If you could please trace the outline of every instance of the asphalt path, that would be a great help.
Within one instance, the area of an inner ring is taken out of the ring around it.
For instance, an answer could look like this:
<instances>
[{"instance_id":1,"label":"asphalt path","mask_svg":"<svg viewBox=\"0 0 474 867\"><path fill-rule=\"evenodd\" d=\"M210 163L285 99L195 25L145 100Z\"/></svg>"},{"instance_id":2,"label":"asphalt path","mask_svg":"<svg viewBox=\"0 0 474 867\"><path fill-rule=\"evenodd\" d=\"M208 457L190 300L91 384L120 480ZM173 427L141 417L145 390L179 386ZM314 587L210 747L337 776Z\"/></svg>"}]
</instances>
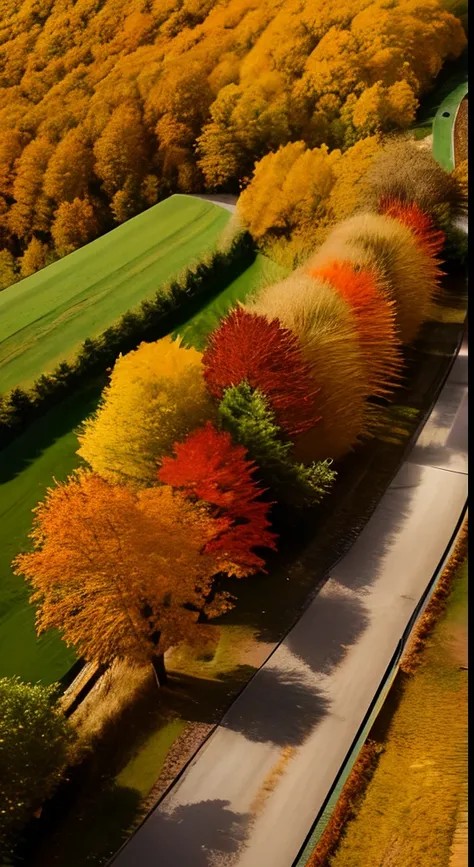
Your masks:
<instances>
[{"instance_id":1,"label":"asphalt path","mask_svg":"<svg viewBox=\"0 0 474 867\"><path fill-rule=\"evenodd\" d=\"M467 499L467 337L433 409L398 473L348 554L332 569L325 584L295 626L239 696L222 721L169 792L111 863L119 867L290 867L323 804L342 765L415 608L441 560Z\"/></svg>"}]
</instances>

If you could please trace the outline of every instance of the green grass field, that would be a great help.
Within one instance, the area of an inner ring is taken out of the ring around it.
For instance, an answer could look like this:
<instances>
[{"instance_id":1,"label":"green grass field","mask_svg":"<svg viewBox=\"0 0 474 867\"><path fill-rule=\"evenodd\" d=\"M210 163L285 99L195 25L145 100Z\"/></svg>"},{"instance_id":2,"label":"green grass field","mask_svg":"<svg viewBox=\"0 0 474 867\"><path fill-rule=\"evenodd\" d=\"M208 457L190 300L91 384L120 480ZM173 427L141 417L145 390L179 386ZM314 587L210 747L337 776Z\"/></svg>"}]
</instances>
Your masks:
<instances>
[{"instance_id":1,"label":"green grass field","mask_svg":"<svg viewBox=\"0 0 474 867\"><path fill-rule=\"evenodd\" d=\"M80 462L76 454L77 441L74 431L83 419L94 410L100 395L100 386L91 386L86 390L74 395L33 424L0 454L0 676L18 675L28 681L55 682L69 670L75 658L74 653L65 646L57 633L49 632L37 639L34 626L34 608L28 602L28 588L23 580L13 575L10 564L13 557L27 546L32 519L31 511L43 497L47 487L53 483L53 477L59 481L65 478ZM264 280L281 276L281 269L263 256L259 256L251 266L179 330L185 342L201 348L206 335L214 328L218 321L237 300L241 300Z\"/></svg>"},{"instance_id":2,"label":"green grass field","mask_svg":"<svg viewBox=\"0 0 474 867\"><path fill-rule=\"evenodd\" d=\"M0 392L18 385L29 385L38 375L52 370L59 361L72 358L84 340L102 332L124 313L155 294L161 284L213 248L220 233L230 218L230 213L219 206L188 196L174 195L100 238L0 293Z\"/></svg>"}]
</instances>

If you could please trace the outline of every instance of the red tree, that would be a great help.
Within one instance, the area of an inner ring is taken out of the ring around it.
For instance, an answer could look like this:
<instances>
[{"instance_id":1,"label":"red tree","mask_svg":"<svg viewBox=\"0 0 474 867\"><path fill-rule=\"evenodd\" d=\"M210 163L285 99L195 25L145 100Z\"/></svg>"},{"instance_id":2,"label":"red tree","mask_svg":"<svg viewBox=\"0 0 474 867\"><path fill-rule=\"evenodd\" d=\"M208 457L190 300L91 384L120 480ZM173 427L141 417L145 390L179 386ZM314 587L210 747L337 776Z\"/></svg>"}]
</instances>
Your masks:
<instances>
[{"instance_id":1,"label":"red tree","mask_svg":"<svg viewBox=\"0 0 474 867\"><path fill-rule=\"evenodd\" d=\"M315 400L319 390L313 380L309 366L304 359L296 336L275 319L269 321L266 317L237 308L231 312L211 335L203 356L204 374L209 391L216 399L221 400L225 388L238 385L245 379L252 388L258 388L266 395L276 416L277 422L291 439L313 427L320 419Z\"/></svg>"},{"instance_id":2,"label":"red tree","mask_svg":"<svg viewBox=\"0 0 474 867\"><path fill-rule=\"evenodd\" d=\"M412 202L405 202L398 199L381 198L379 206L380 212L387 216L392 217L408 227L413 233L418 241L429 255L433 257L437 256L443 248L445 243L445 235L442 231L437 229L433 221L430 216L422 211L416 203Z\"/></svg>"},{"instance_id":3,"label":"red tree","mask_svg":"<svg viewBox=\"0 0 474 867\"><path fill-rule=\"evenodd\" d=\"M157 476L161 482L180 489L191 499L203 501L211 506L216 516L228 518L228 525L216 537L206 544L204 553L222 552L235 567L235 574L240 577L256 572L266 564L252 549L256 547L276 548L276 535L269 531L270 524L267 515L270 504L259 499L263 491L252 478L257 464L247 459L246 448L233 444L230 434L217 431L209 421L205 426L188 435L184 442L174 444L174 457L164 457Z\"/></svg>"}]
</instances>

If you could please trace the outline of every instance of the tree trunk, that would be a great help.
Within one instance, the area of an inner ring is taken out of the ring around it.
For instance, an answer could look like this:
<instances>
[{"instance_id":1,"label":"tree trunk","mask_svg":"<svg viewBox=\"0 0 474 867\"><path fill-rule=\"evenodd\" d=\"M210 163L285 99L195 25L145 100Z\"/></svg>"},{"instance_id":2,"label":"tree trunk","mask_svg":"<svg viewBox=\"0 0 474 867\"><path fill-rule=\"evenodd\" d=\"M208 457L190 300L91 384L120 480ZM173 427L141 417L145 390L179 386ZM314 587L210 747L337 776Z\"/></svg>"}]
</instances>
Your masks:
<instances>
[{"instance_id":1,"label":"tree trunk","mask_svg":"<svg viewBox=\"0 0 474 867\"><path fill-rule=\"evenodd\" d=\"M157 654L152 657L151 663L153 667L154 672L158 687L164 686L168 683L168 679L164 661L164 654Z\"/></svg>"}]
</instances>

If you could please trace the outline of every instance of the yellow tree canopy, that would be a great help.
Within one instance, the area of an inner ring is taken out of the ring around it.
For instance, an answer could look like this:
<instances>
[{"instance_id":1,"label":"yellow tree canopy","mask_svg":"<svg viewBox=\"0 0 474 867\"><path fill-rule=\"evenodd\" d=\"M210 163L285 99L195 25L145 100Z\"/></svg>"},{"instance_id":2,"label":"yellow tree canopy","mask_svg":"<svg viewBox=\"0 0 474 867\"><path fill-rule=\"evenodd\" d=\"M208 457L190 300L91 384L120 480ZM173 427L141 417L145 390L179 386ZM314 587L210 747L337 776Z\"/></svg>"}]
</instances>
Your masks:
<instances>
[{"instance_id":1,"label":"yellow tree canopy","mask_svg":"<svg viewBox=\"0 0 474 867\"><path fill-rule=\"evenodd\" d=\"M158 459L172 453L174 443L184 440L188 433L214 417L215 410L206 390L202 372L201 354L192 348L186 350L179 342L167 337L153 343L142 343L138 349L118 358L111 375L110 383L104 390L101 403L95 415L86 421L79 437L80 447L78 452L97 473L110 482L130 484L133 488L157 484Z\"/></svg>"}]
</instances>

